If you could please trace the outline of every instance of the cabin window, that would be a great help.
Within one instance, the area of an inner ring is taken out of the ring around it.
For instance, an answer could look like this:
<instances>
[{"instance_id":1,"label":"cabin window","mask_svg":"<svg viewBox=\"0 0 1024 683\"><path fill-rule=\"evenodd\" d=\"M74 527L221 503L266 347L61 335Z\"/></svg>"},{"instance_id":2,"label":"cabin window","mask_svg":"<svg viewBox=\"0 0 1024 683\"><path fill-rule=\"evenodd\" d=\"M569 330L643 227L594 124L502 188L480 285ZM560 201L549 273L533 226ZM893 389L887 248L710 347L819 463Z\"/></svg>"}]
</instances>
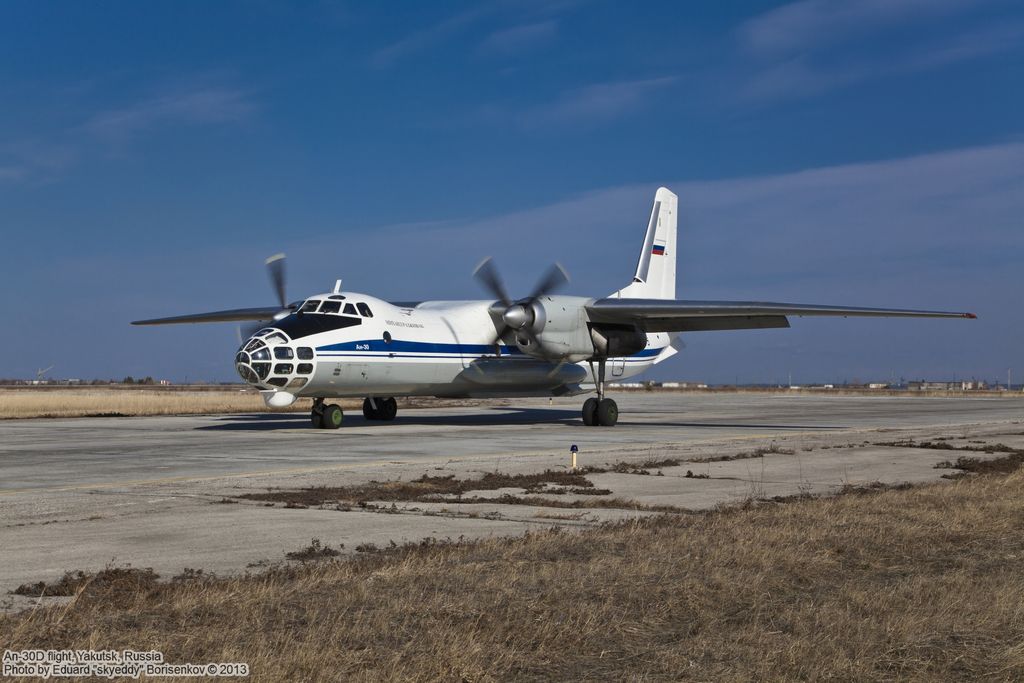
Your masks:
<instances>
[{"instance_id":1,"label":"cabin window","mask_svg":"<svg viewBox=\"0 0 1024 683\"><path fill-rule=\"evenodd\" d=\"M301 313L315 312L320 304L320 300L307 300L299 310L300 314Z\"/></svg>"},{"instance_id":2,"label":"cabin window","mask_svg":"<svg viewBox=\"0 0 1024 683\"><path fill-rule=\"evenodd\" d=\"M386 330L383 334L383 339L386 344L390 344L392 341L392 336L390 332Z\"/></svg>"},{"instance_id":3,"label":"cabin window","mask_svg":"<svg viewBox=\"0 0 1024 683\"><path fill-rule=\"evenodd\" d=\"M298 359L303 360L312 360L314 357L313 349L309 347L299 347L297 350L297 355Z\"/></svg>"},{"instance_id":4,"label":"cabin window","mask_svg":"<svg viewBox=\"0 0 1024 683\"><path fill-rule=\"evenodd\" d=\"M373 315L370 309L366 303L361 302L356 305L360 314L368 318L372 318Z\"/></svg>"}]
</instances>

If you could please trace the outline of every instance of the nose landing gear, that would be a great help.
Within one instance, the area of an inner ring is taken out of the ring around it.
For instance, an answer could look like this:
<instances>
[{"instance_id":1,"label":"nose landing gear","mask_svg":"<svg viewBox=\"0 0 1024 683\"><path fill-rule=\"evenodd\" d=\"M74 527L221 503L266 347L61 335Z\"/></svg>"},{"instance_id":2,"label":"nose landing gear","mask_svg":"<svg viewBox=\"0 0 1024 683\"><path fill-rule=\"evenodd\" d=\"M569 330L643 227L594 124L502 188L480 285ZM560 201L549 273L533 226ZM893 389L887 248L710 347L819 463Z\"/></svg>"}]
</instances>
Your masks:
<instances>
[{"instance_id":1,"label":"nose landing gear","mask_svg":"<svg viewBox=\"0 0 1024 683\"><path fill-rule=\"evenodd\" d=\"M390 421L395 419L398 409L396 400L391 397L386 398L365 398L362 407L364 417L368 420Z\"/></svg>"},{"instance_id":2,"label":"nose landing gear","mask_svg":"<svg viewBox=\"0 0 1024 683\"><path fill-rule=\"evenodd\" d=\"M344 417L342 409L337 404L331 404L324 406L324 398L315 398L311 413L311 423L314 428L337 429L342 425Z\"/></svg>"},{"instance_id":3,"label":"nose landing gear","mask_svg":"<svg viewBox=\"0 0 1024 683\"><path fill-rule=\"evenodd\" d=\"M584 425L589 426L613 426L617 423L618 413L617 405L614 400L605 397L605 381L606 359L600 359L598 363L598 369L596 376L597 397L588 398L583 405L582 414ZM594 375L593 361L591 362L591 371Z\"/></svg>"}]
</instances>

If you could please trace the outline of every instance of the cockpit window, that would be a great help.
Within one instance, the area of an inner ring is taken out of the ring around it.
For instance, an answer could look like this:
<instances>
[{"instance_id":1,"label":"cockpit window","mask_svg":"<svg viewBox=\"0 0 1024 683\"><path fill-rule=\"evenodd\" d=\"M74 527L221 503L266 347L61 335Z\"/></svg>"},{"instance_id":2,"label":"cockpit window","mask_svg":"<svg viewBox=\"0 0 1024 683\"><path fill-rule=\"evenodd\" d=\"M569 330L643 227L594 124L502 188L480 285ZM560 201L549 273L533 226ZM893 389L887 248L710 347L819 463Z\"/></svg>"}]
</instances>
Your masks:
<instances>
[{"instance_id":1,"label":"cockpit window","mask_svg":"<svg viewBox=\"0 0 1024 683\"><path fill-rule=\"evenodd\" d=\"M320 313L338 313L341 307L341 302L337 301L325 301L322 305L319 310Z\"/></svg>"},{"instance_id":2,"label":"cockpit window","mask_svg":"<svg viewBox=\"0 0 1024 683\"><path fill-rule=\"evenodd\" d=\"M312 299L305 302L302 306L299 311L301 313L315 312L317 308L320 305L321 301Z\"/></svg>"},{"instance_id":3,"label":"cockpit window","mask_svg":"<svg viewBox=\"0 0 1024 683\"><path fill-rule=\"evenodd\" d=\"M360 302L357 305L360 314L368 318L372 318L373 315L369 307L366 303Z\"/></svg>"},{"instance_id":4,"label":"cockpit window","mask_svg":"<svg viewBox=\"0 0 1024 683\"><path fill-rule=\"evenodd\" d=\"M351 303L346 303L344 307L344 313L348 315L353 315L353 316L357 315L355 306Z\"/></svg>"}]
</instances>

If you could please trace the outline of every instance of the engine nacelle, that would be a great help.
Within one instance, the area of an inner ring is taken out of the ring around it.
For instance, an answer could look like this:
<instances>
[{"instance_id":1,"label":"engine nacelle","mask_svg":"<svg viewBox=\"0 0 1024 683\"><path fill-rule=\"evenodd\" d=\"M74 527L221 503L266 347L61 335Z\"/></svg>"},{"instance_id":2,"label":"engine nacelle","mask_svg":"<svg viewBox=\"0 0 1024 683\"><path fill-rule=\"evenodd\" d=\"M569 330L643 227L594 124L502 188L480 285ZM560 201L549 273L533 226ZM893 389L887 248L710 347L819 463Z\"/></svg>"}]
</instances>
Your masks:
<instances>
[{"instance_id":1,"label":"engine nacelle","mask_svg":"<svg viewBox=\"0 0 1024 683\"><path fill-rule=\"evenodd\" d=\"M595 325L590 328L590 333L596 356L601 357L626 357L644 350L647 346L648 341L646 333L634 326L626 325Z\"/></svg>"},{"instance_id":2,"label":"engine nacelle","mask_svg":"<svg viewBox=\"0 0 1024 683\"><path fill-rule=\"evenodd\" d=\"M533 321L532 330L544 348L540 349L533 348L527 337L513 333L518 347L526 354L538 357L553 357L569 362L576 362L591 358L596 351L589 331L585 306L590 300L584 297L562 296L544 296L531 303Z\"/></svg>"}]
</instances>

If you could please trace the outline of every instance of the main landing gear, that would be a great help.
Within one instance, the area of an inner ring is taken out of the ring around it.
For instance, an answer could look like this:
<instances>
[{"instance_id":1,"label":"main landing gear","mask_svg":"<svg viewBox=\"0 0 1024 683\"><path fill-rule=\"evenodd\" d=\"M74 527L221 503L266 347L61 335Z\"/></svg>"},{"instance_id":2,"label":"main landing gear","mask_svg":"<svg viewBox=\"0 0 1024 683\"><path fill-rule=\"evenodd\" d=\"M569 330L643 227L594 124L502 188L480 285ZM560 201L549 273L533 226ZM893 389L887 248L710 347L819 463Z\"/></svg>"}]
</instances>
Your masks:
<instances>
[{"instance_id":1,"label":"main landing gear","mask_svg":"<svg viewBox=\"0 0 1024 683\"><path fill-rule=\"evenodd\" d=\"M390 421L395 419L398 409L397 402L393 397L387 398L365 398L362 407L364 417L368 420Z\"/></svg>"},{"instance_id":2,"label":"main landing gear","mask_svg":"<svg viewBox=\"0 0 1024 683\"><path fill-rule=\"evenodd\" d=\"M342 425L344 417L343 412L339 405L334 404L324 405L324 398L315 398L311 413L311 423L314 428L337 429Z\"/></svg>"},{"instance_id":3,"label":"main landing gear","mask_svg":"<svg viewBox=\"0 0 1024 683\"><path fill-rule=\"evenodd\" d=\"M618 409L615 401L604 397L606 360L602 359L598 361L598 369L595 379L597 390L597 397L588 398L583 405L582 412L583 421L586 426L613 426L617 423ZM594 375L593 361L591 362L591 371Z\"/></svg>"}]
</instances>

